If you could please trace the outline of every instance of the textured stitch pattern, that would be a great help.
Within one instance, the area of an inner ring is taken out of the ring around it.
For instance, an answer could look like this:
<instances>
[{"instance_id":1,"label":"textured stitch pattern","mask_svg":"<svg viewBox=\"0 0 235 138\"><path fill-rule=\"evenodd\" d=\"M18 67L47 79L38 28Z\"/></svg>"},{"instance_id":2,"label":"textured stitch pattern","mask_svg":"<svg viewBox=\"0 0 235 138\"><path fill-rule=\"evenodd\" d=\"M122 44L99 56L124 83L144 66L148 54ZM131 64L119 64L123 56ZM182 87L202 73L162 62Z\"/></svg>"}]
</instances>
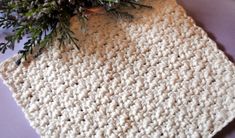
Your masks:
<instances>
[{"instance_id":1,"label":"textured stitch pattern","mask_svg":"<svg viewBox=\"0 0 235 138\"><path fill-rule=\"evenodd\" d=\"M191 18L186 15L184 10L173 0L152 0L145 3L155 6L153 10L145 9L129 11L135 15L135 19L131 22L112 20L105 16L92 16L88 24L88 30L85 34L80 34L78 22L73 21L73 27L80 42L81 49L78 51L69 45L61 51L56 44L28 65L15 66L15 56L1 64L0 72L2 77L13 92L14 97L23 110L30 123L42 137L66 138L85 137L127 137L131 138L138 137L190 137L195 138L212 136L234 118L235 112L235 67L216 46L203 30L195 25Z\"/></svg>"}]
</instances>

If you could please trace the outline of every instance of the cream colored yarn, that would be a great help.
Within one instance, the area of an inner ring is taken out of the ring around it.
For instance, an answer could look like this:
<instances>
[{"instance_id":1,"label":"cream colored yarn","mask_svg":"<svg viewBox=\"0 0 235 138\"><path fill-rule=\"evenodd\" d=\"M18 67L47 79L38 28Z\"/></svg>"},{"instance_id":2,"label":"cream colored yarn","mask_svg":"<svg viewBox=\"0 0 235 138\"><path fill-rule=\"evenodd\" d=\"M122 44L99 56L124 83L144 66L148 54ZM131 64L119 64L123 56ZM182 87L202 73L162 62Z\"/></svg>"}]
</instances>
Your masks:
<instances>
[{"instance_id":1,"label":"cream colored yarn","mask_svg":"<svg viewBox=\"0 0 235 138\"><path fill-rule=\"evenodd\" d=\"M2 77L13 92L14 97L25 113L31 124L41 136L53 138L106 137L110 138L123 137L133 138L164 137L196 138L201 137L211 137L235 117L235 67L224 55L202 29L196 26L191 18L187 16L182 8L176 4L175 0L151 0L146 2L154 7L154 10L145 9L129 11L135 15L135 19L131 22L113 20L105 16L92 16L88 24L88 31L82 35L76 22L72 23L80 42L81 50L78 51L69 45L62 51L55 45L35 60L30 63L27 67L22 65L18 67L14 64L15 56L1 64L0 70Z\"/></svg>"}]
</instances>

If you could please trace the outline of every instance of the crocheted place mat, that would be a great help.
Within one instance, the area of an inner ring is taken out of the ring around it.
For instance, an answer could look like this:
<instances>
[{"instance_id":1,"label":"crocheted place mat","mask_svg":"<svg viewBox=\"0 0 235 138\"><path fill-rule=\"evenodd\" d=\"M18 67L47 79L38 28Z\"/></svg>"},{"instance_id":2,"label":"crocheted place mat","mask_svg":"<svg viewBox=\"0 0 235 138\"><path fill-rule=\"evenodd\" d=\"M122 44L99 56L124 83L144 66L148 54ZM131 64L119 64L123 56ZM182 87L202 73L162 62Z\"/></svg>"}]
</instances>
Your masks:
<instances>
[{"instance_id":1,"label":"crocheted place mat","mask_svg":"<svg viewBox=\"0 0 235 138\"><path fill-rule=\"evenodd\" d=\"M80 31L76 31L81 47L80 52L69 45L64 49L59 49L56 44L47 51L27 65L23 64L18 67L14 64L16 57L10 59L1 64L0 72L2 77L13 92L14 97L23 110L30 123L42 137L161 137L211 137L235 117L235 67L216 46L203 30L195 25L191 18L186 15L184 10L173 0L152 0L145 3L155 6L153 10L145 9L129 11L135 15L135 19L131 22L113 20L105 16L93 16L88 23L88 31L80 35ZM74 30L79 30L78 23L74 21L72 26Z\"/></svg>"}]
</instances>

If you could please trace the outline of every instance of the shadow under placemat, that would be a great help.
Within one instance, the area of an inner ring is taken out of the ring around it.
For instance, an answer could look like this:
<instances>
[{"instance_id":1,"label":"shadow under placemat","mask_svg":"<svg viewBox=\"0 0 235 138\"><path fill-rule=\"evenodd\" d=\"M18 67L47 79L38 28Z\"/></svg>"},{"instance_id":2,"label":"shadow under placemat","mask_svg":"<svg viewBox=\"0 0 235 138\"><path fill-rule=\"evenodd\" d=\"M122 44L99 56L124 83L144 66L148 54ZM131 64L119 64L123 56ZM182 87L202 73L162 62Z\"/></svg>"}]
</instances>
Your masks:
<instances>
[{"instance_id":1,"label":"shadow under placemat","mask_svg":"<svg viewBox=\"0 0 235 138\"><path fill-rule=\"evenodd\" d=\"M233 119L233 121L226 125L228 126L225 127L212 138L222 138L229 137L228 135L232 134L233 132L234 134L235 124L235 119ZM232 138L232 136L230 136L230 138Z\"/></svg>"}]
</instances>

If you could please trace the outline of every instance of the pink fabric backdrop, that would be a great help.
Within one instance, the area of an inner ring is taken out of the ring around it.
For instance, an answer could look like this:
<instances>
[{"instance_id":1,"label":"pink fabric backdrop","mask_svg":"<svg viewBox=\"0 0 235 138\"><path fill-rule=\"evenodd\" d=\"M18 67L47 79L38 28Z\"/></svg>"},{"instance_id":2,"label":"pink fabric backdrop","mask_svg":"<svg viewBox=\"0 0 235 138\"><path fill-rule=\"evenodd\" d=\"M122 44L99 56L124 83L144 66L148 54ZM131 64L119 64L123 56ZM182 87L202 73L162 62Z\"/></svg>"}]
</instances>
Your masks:
<instances>
[{"instance_id":1,"label":"pink fabric backdrop","mask_svg":"<svg viewBox=\"0 0 235 138\"><path fill-rule=\"evenodd\" d=\"M235 0L177 0L187 10L188 14L194 18L198 25L204 28L210 35L210 37L218 43L219 48L226 52L231 60L235 59ZM17 105L13 98L11 97L11 93L1 80L0 83L0 138L39 138L35 130L31 128L28 122L25 118L21 110ZM215 136L219 138L222 137L235 138L235 121L232 122L220 132ZM0 55L0 62L13 55L22 45L22 42L15 51L9 51L4 55ZM8 33L0 29L0 41L3 41L3 37L4 33Z\"/></svg>"}]
</instances>

